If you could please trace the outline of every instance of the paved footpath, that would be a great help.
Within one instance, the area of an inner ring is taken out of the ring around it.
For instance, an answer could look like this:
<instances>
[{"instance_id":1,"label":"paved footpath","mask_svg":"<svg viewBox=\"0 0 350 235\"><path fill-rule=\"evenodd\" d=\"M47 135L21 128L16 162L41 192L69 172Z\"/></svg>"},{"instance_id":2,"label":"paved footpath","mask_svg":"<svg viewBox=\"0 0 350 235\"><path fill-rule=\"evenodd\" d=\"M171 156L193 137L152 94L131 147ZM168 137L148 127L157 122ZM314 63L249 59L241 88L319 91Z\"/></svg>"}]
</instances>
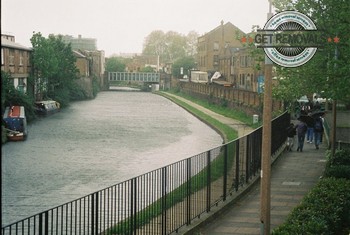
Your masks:
<instances>
[{"instance_id":1,"label":"paved footpath","mask_svg":"<svg viewBox=\"0 0 350 235\"><path fill-rule=\"evenodd\" d=\"M292 152L286 152L278 158L272 167L271 178L271 231L277 226L283 223L292 209L300 203L302 199L319 180L323 173L326 161L325 154L326 149L324 143L319 150L316 150L314 144L305 143L303 152L297 152L295 146ZM199 228L195 234L202 235L223 235L260 234L260 184L256 184L249 193L240 199L213 221L203 227Z\"/></svg>"},{"instance_id":2,"label":"paved footpath","mask_svg":"<svg viewBox=\"0 0 350 235\"><path fill-rule=\"evenodd\" d=\"M319 180L323 173L326 162L325 151L326 153L326 144L321 144L320 149L316 150L314 144L310 144L305 142L303 152L296 152L296 146L296 141L292 152L284 152L274 163L272 167L271 178L271 230L284 222L287 216L292 210L296 206L300 203L302 199L313 187ZM260 234L260 183L253 186L248 193L223 211L211 221L195 230L191 230L194 235L239 235ZM249 133L252 129L237 121L223 116L213 112L183 98L177 96L175 97L210 115L214 118L230 126L238 131L240 136Z\"/></svg>"},{"instance_id":3,"label":"paved footpath","mask_svg":"<svg viewBox=\"0 0 350 235\"><path fill-rule=\"evenodd\" d=\"M237 120L221 115L203 107L193 102L179 96L169 93L165 93L168 95L176 98L203 112L204 113L209 115L213 118L216 119L222 123L227 125L234 129L238 132L238 136L240 137L245 135L253 131L253 129L245 124Z\"/></svg>"}]
</instances>

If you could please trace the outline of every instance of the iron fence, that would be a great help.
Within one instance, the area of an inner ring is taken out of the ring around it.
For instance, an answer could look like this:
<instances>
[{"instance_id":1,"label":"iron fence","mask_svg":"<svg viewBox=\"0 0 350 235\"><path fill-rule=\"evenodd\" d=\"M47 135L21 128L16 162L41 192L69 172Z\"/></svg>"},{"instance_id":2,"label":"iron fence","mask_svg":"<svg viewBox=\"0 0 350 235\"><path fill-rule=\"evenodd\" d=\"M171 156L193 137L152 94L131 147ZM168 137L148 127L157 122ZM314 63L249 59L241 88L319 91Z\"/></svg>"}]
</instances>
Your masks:
<instances>
[{"instance_id":1,"label":"iron fence","mask_svg":"<svg viewBox=\"0 0 350 235\"><path fill-rule=\"evenodd\" d=\"M131 179L75 200L11 224L2 228L2 235L13 234L49 234L53 235L64 234L102 234L149 235L177 233L181 227L187 226L195 219L208 212L221 201L225 201L228 196L234 194L243 186L249 184L254 177L259 174L261 163L262 128L258 128L250 134L213 149ZM290 116L286 113L273 120L272 137L272 153L282 146L286 139L286 131L280 131L286 129L290 121Z\"/></svg>"}]
</instances>

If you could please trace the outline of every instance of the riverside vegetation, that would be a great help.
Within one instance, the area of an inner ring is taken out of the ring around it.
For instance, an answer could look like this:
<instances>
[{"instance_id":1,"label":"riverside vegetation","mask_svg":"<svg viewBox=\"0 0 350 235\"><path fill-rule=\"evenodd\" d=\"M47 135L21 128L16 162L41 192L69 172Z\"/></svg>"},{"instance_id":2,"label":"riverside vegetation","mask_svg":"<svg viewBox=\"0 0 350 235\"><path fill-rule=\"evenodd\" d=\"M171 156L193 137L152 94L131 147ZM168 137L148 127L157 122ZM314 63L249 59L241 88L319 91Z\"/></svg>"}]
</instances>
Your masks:
<instances>
[{"instance_id":1,"label":"riverside vegetation","mask_svg":"<svg viewBox=\"0 0 350 235\"><path fill-rule=\"evenodd\" d=\"M324 174L324 176L312 190L304 197L302 201L289 215L285 223L276 228L272 233L273 235L296 234L341 235L348 235L350 232L350 149L337 150L333 158L329 152L327 152L327 162Z\"/></svg>"},{"instance_id":2,"label":"riverside vegetation","mask_svg":"<svg viewBox=\"0 0 350 235\"><path fill-rule=\"evenodd\" d=\"M211 126L219 132L226 142L228 142L238 138L238 134L237 131L195 108L180 100L174 97L170 96L165 92L157 92L157 94L161 95L171 100L185 109L207 124ZM176 93L176 94L205 107L213 111L240 121L252 127L261 125L259 124L253 124L250 117L242 112L230 110L229 108L212 104L183 94ZM160 199L137 214L138 221L136 226L139 227L147 223L162 213L162 200ZM175 190L169 193L167 197L173 199L166 202L165 208L169 208L184 200L186 190L189 186L188 183L184 183ZM193 192L197 191L207 185L208 172L206 167L202 171L193 177L193 181L199 183L190 186L190 191ZM107 234L122 233L129 230L130 223L129 219L124 220L106 232ZM212 163L211 168L219 169L223 169L224 161L224 155L222 150L219 155ZM214 171L211 176L211 180L215 180L222 177L223 171ZM229 148L228 151L228 155L232 155L233 149ZM233 163L233 161L227 162L229 169Z\"/></svg>"},{"instance_id":3,"label":"riverside vegetation","mask_svg":"<svg viewBox=\"0 0 350 235\"><path fill-rule=\"evenodd\" d=\"M271 233L275 235L296 234L322 234L348 235L350 232L350 149L336 151L335 157L331 157L330 151L326 153L327 161L324 176L314 188L304 198L299 206L295 207L288 217L286 221ZM210 102L194 98L188 95L173 91L170 92L190 100L213 111L240 121L256 129L262 123L253 124L251 118L247 115L241 112L237 112L222 105L221 106L212 104ZM174 98L172 100L182 106L187 104L182 104L182 102Z\"/></svg>"}]
</instances>

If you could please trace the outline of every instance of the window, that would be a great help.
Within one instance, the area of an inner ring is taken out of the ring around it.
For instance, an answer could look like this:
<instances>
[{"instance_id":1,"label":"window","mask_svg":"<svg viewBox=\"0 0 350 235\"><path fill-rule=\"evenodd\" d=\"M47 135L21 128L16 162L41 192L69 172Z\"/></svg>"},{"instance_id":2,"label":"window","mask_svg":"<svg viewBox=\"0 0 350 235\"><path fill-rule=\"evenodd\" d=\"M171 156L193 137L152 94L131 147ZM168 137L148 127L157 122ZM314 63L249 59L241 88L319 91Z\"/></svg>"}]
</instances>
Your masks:
<instances>
[{"instance_id":1,"label":"window","mask_svg":"<svg viewBox=\"0 0 350 235\"><path fill-rule=\"evenodd\" d=\"M219 55L214 55L213 58L213 63L214 65L218 65L219 59Z\"/></svg>"},{"instance_id":2,"label":"window","mask_svg":"<svg viewBox=\"0 0 350 235\"><path fill-rule=\"evenodd\" d=\"M214 51L218 51L219 49L219 42L214 42L213 49Z\"/></svg>"},{"instance_id":3,"label":"window","mask_svg":"<svg viewBox=\"0 0 350 235\"><path fill-rule=\"evenodd\" d=\"M18 82L17 89L22 92L25 93L26 91L26 89L25 78L18 78Z\"/></svg>"},{"instance_id":4,"label":"window","mask_svg":"<svg viewBox=\"0 0 350 235\"><path fill-rule=\"evenodd\" d=\"M19 55L20 53L19 61L19 65L22 66L23 66L23 51L20 51Z\"/></svg>"},{"instance_id":5,"label":"window","mask_svg":"<svg viewBox=\"0 0 350 235\"><path fill-rule=\"evenodd\" d=\"M15 50L11 49L9 51L9 65L14 65L14 51Z\"/></svg>"},{"instance_id":6,"label":"window","mask_svg":"<svg viewBox=\"0 0 350 235\"><path fill-rule=\"evenodd\" d=\"M4 65L4 48L1 48L1 65Z\"/></svg>"}]
</instances>

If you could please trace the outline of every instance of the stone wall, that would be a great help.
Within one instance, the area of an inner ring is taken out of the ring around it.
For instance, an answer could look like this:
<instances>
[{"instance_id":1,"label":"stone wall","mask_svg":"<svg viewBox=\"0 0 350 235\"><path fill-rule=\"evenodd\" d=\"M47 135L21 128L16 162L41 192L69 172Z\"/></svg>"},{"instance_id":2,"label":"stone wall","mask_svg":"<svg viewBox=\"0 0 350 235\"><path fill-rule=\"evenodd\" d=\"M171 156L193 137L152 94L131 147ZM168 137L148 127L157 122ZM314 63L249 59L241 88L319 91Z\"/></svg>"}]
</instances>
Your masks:
<instances>
[{"instance_id":1,"label":"stone wall","mask_svg":"<svg viewBox=\"0 0 350 235\"><path fill-rule=\"evenodd\" d=\"M83 77L76 80L77 85L78 84L83 89L85 94L87 98L94 98L93 94L93 90L92 79L91 77Z\"/></svg>"},{"instance_id":2,"label":"stone wall","mask_svg":"<svg viewBox=\"0 0 350 235\"><path fill-rule=\"evenodd\" d=\"M172 83L172 87L177 86L183 92L192 96L197 97L203 99L207 99L211 102L221 105L226 105L231 108L241 110L250 115L257 114L261 117L262 113L263 95L256 92L245 90L238 89L231 87L226 87L214 84L204 84L188 82L177 82ZM283 104L279 101L273 100L273 105L272 109L274 113L275 112L283 109Z\"/></svg>"}]
</instances>

